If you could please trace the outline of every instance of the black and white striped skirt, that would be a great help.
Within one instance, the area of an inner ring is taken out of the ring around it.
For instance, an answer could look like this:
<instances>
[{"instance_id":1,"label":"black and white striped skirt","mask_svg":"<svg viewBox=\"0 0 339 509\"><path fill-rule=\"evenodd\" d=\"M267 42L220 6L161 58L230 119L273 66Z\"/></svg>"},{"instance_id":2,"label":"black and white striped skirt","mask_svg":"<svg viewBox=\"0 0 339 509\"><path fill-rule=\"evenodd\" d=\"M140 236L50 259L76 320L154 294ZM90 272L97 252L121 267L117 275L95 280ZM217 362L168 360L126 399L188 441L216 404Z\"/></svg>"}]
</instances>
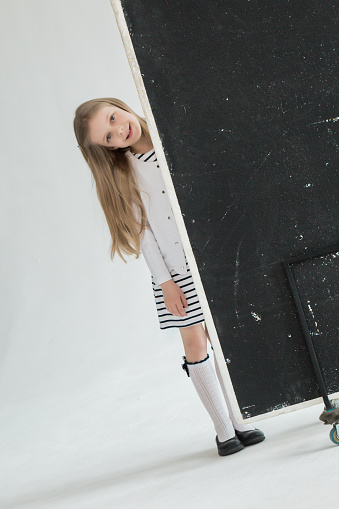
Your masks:
<instances>
[{"instance_id":1,"label":"black and white striped skirt","mask_svg":"<svg viewBox=\"0 0 339 509\"><path fill-rule=\"evenodd\" d=\"M176 327L187 327L205 321L205 319L197 295L192 276L186 258L187 274L179 274L171 272L172 279L182 290L185 295L188 307L185 310L188 316L176 316L170 313L166 308L164 302L162 290L161 286L157 285L154 281L153 275L151 275L153 290L159 322L160 329L164 329Z\"/></svg>"}]
</instances>

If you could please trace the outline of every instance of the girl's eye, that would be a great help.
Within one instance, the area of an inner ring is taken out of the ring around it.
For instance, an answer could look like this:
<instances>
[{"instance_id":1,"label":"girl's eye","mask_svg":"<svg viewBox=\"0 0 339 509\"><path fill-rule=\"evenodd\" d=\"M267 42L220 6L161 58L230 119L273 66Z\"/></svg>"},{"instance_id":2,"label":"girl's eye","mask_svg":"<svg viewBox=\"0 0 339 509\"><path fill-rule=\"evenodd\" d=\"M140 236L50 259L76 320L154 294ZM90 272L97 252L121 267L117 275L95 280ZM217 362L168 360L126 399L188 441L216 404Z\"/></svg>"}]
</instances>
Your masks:
<instances>
[{"instance_id":1,"label":"girl's eye","mask_svg":"<svg viewBox=\"0 0 339 509\"><path fill-rule=\"evenodd\" d=\"M110 119L111 124L114 120L115 118L115 116L113 113L110 118Z\"/></svg>"},{"instance_id":2,"label":"girl's eye","mask_svg":"<svg viewBox=\"0 0 339 509\"><path fill-rule=\"evenodd\" d=\"M108 144L111 138L111 134L108 134L106 138L107 142Z\"/></svg>"}]
</instances>

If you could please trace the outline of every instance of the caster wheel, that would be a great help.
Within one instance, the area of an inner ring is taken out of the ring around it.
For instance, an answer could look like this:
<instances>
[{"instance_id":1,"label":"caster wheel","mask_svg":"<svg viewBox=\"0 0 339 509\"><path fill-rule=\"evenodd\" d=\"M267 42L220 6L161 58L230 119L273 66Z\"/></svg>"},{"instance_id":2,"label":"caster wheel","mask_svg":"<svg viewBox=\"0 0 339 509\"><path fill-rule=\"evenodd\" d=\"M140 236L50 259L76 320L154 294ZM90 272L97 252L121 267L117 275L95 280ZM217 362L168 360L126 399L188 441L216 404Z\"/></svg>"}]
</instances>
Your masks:
<instances>
[{"instance_id":1,"label":"caster wheel","mask_svg":"<svg viewBox=\"0 0 339 509\"><path fill-rule=\"evenodd\" d=\"M330 432L330 438L332 442L336 445L339 445L339 437L337 433L337 429L334 425Z\"/></svg>"}]
</instances>

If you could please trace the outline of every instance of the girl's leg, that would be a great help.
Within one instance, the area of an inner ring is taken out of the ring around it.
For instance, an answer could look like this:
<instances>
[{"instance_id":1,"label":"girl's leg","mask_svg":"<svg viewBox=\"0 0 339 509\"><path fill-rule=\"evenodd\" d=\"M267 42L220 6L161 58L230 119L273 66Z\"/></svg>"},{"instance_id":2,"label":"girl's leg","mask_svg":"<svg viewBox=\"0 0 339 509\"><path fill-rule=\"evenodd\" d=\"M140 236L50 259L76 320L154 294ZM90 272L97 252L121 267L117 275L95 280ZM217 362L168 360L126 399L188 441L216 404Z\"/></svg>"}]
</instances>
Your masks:
<instances>
[{"instance_id":1,"label":"girl's leg","mask_svg":"<svg viewBox=\"0 0 339 509\"><path fill-rule=\"evenodd\" d=\"M251 425L246 425L237 423L237 422L231 408L228 397L226 391L217 362L215 355L214 354L214 358L215 370L220 384L225 401L228 409L229 416L235 429L238 431L242 432L252 430L256 429L255 428L255 427ZM205 332L208 339L210 343L212 343L211 342L207 328L206 323L205 324Z\"/></svg>"},{"instance_id":2,"label":"girl's leg","mask_svg":"<svg viewBox=\"0 0 339 509\"><path fill-rule=\"evenodd\" d=\"M184 328L179 328L182 337L185 353L185 363L183 367L187 371L201 400L213 421L219 442L224 442L235 437L235 432L231 421L229 417L228 411L222 396L215 372L207 354L207 342L205 332L201 323ZM238 450L237 446L235 452Z\"/></svg>"},{"instance_id":3,"label":"girl's leg","mask_svg":"<svg viewBox=\"0 0 339 509\"><path fill-rule=\"evenodd\" d=\"M201 323L187 327L183 328L179 328L182 339L185 352L186 360L191 363L199 362L207 357L207 343L206 334Z\"/></svg>"}]
</instances>

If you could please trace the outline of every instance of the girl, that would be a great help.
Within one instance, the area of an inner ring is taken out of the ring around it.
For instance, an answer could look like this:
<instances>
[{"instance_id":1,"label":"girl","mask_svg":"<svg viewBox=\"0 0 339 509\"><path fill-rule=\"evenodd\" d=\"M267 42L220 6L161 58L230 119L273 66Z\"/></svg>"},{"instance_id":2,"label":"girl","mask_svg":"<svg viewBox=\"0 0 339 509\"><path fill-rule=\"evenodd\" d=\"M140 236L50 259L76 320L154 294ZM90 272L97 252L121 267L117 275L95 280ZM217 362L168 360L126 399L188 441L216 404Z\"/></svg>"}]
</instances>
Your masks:
<instances>
[{"instance_id":1,"label":"girl","mask_svg":"<svg viewBox=\"0 0 339 509\"><path fill-rule=\"evenodd\" d=\"M179 328L185 352L183 368L191 379L200 398L212 419L217 434L216 439L218 454L224 456L240 451L246 446L260 442L265 439L264 433L252 426L239 424L235 421L215 358L215 373L207 353L207 337L210 341L207 329L203 327L204 318L170 204L145 119L136 114L122 101L110 98L89 100L77 108L74 121L74 131L81 151L92 172L96 185L97 194L111 232L111 260L116 253L126 262L123 255L143 255L150 270L157 311L161 330L172 327ZM221 386L223 398L218 383L218 379Z\"/></svg>"}]
</instances>

